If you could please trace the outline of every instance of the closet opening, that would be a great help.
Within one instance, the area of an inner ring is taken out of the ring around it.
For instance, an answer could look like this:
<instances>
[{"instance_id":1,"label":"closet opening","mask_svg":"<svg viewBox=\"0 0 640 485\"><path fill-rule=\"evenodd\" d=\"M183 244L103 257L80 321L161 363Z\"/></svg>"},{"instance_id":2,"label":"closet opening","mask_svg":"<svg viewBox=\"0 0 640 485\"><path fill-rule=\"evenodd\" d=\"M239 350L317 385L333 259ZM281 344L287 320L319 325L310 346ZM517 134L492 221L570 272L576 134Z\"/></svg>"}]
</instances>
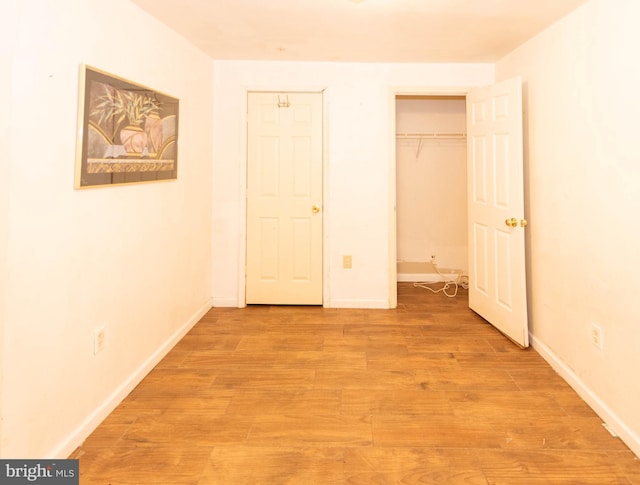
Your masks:
<instances>
[{"instance_id":1,"label":"closet opening","mask_svg":"<svg viewBox=\"0 0 640 485\"><path fill-rule=\"evenodd\" d=\"M466 97L461 95L397 95L395 99L396 153L396 268L398 282L410 282L454 297L459 287L466 287L468 280L467 195Z\"/></svg>"}]
</instances>

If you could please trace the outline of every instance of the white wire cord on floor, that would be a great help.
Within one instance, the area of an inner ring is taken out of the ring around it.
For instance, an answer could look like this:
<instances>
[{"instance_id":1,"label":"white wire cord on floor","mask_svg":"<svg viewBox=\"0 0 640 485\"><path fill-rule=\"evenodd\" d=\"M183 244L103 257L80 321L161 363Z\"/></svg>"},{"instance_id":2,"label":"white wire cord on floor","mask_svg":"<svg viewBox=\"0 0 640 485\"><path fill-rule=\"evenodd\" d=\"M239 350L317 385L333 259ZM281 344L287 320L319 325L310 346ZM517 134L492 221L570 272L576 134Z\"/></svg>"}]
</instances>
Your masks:
<instances>
[{"instance_id":1,"label":"white wire cord on floor","mask_svg":"<svg viewBox=\"0 0 640 485\"><path fill-rule=\"evenodd\" d=\"M449 279L449 276L444 274L439 271L436 264L432 263L435 270L442 279L438 281L431 281L414 282L414 287L419 287L430 291L434 293L442 293L449 298L453 298L457 296L459 288L468 289L469 285L468 276L463 276L461 272L458 272L458 276L455 280ZM441 284L439 283L443 283L442 287L438 289L431 288L429 285Z\"/></svg>"}]
</instances>

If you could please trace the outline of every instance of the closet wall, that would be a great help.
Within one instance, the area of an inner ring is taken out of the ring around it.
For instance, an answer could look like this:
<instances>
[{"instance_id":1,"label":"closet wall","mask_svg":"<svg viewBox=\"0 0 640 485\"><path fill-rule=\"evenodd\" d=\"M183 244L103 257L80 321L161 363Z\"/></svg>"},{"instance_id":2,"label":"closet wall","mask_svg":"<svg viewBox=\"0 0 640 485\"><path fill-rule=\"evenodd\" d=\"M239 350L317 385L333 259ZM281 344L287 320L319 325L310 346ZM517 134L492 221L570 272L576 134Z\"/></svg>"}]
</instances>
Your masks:
<instances>
[{"instance_id":1,"label":"closet wall","mask_svg":"<svg viewBox=\"0 0 640 485\"><path fill-rule=\"evenodd\" d=\"M397 230L398 281L413 281L434 279L437 275L431 263L431 256L435 255L439 270L456 270L468 275L467 258L466 140L464 135L466 128L465 97L397 96L396 104Z\"/></svg>"}]
</instances>

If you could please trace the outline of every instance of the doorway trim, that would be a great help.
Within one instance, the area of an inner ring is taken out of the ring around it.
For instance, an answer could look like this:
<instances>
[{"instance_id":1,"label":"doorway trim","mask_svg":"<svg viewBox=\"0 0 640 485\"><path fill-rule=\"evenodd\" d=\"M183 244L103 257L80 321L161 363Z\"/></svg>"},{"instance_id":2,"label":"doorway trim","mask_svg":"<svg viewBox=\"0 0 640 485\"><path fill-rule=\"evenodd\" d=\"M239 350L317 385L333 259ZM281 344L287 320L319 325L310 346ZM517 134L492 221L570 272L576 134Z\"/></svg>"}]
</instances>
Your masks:
<instances>
[{"instance_id":1,"label":"doorway trim","mask_svg":"<svg viewBox=\"0 0 640 485\"><path fill-rule=\"evenodd\" d=\"M389 91L389 144L390 148L389 179L388 191L389 195L389 232L388 248L389 246L388 275L389 308L397 308L397 191L396 128L396 97L401 96L435 96L466 97L473 87L467 86L418 86L414 87L402 86L392 86Z\"/></svg>"},{"instance_id":2,"label":"doorway trim","mask_svg":"<svg viewBox=\"0 0 640 485\"><path fill-rule=\"evenodd\" d=\"M237 300L239 308L246 307L246 260L247 238L247 189L248 155L247 145L248 141L248 95L253 92L278 93L310 93L322 95L322 191L323 205L322 210L323 218L322 233L323 253L322 269L323 307L327 307L330 300L329 273L328 267L329 241L328 221L331 213L330 200L328 196L329 166L328 162L329 144L328 132L329 128L329 88L325 86L301 87L288 87L244 86L240 103L242 112L241 121L242 125L239 151L241 163L238 183L240 187L238 204L239 210L238 217L241 222L238 243L239 247Z\"/></svg>"}]
</instances>

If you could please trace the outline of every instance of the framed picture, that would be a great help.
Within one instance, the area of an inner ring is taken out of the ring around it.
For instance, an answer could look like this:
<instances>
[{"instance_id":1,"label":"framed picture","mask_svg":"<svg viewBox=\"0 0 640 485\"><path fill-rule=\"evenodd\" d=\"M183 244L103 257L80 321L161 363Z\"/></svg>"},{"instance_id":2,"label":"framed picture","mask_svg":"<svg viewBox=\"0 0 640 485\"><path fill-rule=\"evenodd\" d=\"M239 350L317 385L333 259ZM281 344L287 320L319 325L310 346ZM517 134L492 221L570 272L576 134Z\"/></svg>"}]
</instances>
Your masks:
<instances>
[{"instance_id":1,"label":"framed picture","mask_svg":"<svg viewBox=\"0 0 640 485\"><path fill-rule=\"evenodd\" d=\"M75 187L80 188L177 179L177 163L179 100L149 88L87 66L82 65L80 77L79 128L75 180Z\"/></svg>"}]
</instances>

